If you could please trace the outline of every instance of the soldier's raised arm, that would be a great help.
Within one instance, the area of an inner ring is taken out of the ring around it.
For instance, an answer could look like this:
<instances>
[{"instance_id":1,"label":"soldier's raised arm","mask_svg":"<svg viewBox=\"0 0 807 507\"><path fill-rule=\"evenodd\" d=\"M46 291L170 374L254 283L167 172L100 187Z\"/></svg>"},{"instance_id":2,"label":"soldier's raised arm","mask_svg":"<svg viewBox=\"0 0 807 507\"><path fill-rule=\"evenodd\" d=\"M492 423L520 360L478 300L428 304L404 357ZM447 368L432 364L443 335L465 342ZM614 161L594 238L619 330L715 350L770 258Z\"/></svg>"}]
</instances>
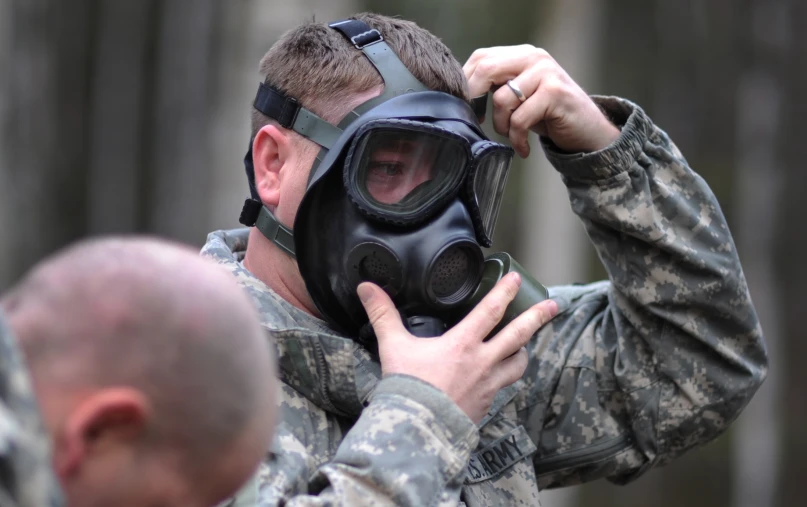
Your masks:
<instances>
[{"instance_id":1,"label":"soldier's raised arm","mask_svg":"<svg viewBox=\"0 0 807 507\"><path fill-rule=\"evenodd\" d=\"M544 397L544 402L527 411L531 420L542 419L540 434L541 452L536 457L536 468L546 486L606 475L617 481L629 480L651 466L664 464L692 447L706 443L724 431L746 405L766 376L767 356L761 330L729 229L714 194L664 133L633 103L612 98L597 98L597 102L623 131L618 141L604 151L584 156L568 156L548 148L548 157L564 177L575 213L580 216L609 274L610 283L553 289L552 293L565 312L533 341L534 351L546 350L557 362L538 359L528 373L534 381L532 397ZM575 450L599 459L596 465L574 458L570 469L563 467L564 455L574 456Z\"/></svg>"},{"instance_id":2,"label":"soldier's raised arm","mask_svg":"<svg viewBox=\"0 0 807 507\"><path fill-rule=\"evenodd\" d=\"M653 465L663 464L690 448L709 441L726 429L750 399L766 375L767 359L761 330L729 229L715 196L667 136L635 104L609 97L589 98L545 51L527 46L478 50L464 67L474 95L513 79L494 93L494 125L524 155L528 154L527 133L531 128L543 136L545 154L566 183L573 211L580 217L608 273L610 282L550 289L550 296L560 303L559 317L540 331L529 346L530 360L517 400L520 417L538 448L533 458L541 486L557 486L606 476L616 481L627 481Z\"/></svg>"},{"instance_id":3,"label":"soldier's raised arm","mask_svg":"<svg viewBox=\"0 0 807 507\"><path fill-rule=\"evenodd\" d=\"M464 67L474 95L513 79L494 94L494 125L524 155L528 154L527 133L530 128L543 136L545 153L567 186L573 211L580 217L608 273L610 282L550 289L550 294L560 305L560 315L538 333L529 347L530 361L517 402L521 418L539 449L532 458L542 487L574 483L605 476L619 482L629 480L654 465L663 464L684 452L719 435L739 414L765 377L767 358L761 330L732 237L717 200L705 181L695 173L670 139L637 106L625 100L605 97L590 99L545 51L527 46L478 50Z\"/></svg>"}]
</instances>

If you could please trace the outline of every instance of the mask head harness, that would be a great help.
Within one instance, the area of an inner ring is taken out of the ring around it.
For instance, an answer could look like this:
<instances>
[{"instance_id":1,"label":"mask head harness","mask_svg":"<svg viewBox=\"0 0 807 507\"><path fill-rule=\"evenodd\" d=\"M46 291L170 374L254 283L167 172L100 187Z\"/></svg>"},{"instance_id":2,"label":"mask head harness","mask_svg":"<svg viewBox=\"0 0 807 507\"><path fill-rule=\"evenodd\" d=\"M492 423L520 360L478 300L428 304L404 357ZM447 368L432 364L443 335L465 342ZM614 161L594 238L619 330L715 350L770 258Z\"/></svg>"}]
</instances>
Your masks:
<instances>
[{"instance_id":1,"label":"mask head harness","mask_svg":"<svg viewBox=\"0 0 807 507\"><path fill-rule=\"evenodd\" d=\"M446 317L473 297L482 279L484 261L480 245L490 246L513 149L488 140L476 119L484 113L485 96L475 102L476 108L452 95L427 90L405 67L384 40L382 34L361 21L352 19L329 24L367 56L384 81L384 93L356 107L337 125L330 124L282 92L262 82L253 106L279 123L322 146L311 169L308 186L294 221L294 235L261 203L256 190L251 148L244 159L252 197L245 202L240 222L255 227L287 253L295 257L309 293L325 319L346 333L358 333L368 320L355 291L361 281L373 281L391 296L411 331L422 336L440 335L447 324Z\"/></svg>"}]
</instances>

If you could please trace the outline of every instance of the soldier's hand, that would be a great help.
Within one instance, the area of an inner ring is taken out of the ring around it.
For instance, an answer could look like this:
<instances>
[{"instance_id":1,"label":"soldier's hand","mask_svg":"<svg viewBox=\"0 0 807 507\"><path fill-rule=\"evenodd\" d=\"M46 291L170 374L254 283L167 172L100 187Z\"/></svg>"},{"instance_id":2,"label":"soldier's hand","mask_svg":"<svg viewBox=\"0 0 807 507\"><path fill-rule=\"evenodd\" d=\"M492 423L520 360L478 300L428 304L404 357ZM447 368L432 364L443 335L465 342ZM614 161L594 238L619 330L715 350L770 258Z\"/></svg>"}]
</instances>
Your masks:
<instances>
[{"instance_id":1,"label":"soldier's hand","mask_svg":"<svg viewBox=\"0 0 807 507\"><path fill-rule=\"evenodd\" d=\"M476 97L493 89L493 127L499 134L508 136L512 145L519 155L526 157L530 151L528 140L529 130L548 137L561 149L570 152L590 152L605 148L620 136L620 130L611 123L587 94L581 89L546 51L529 45L482 48L475 51L466 63L463 69L468 80L471 96ZM525 99L521 101L515 92L506 83L510 80L521 91Z\"/></svg>"},{"instance_id":2,"label":"soldier's hand","mask_svg":"<svg viewBox=\"0 0 807 507\"><path fill-rule=\"evenodd\" d=\"M477 306L459 323L439 338L417 338L406 330L392 301L382 289L370 283L359 285L358 292L377 337L383 375L404 374L416 377L429 383L446 393L477 424L487 412L495 395L499 390L517 381L526 369L528 357L524 347L534 333L557 313L557 304L550 300L541 302L519 316L488 341L483 341L503 317L505 309L519 291L520 279L515 272L503 278Z\"/></svg>"}]
</instances>

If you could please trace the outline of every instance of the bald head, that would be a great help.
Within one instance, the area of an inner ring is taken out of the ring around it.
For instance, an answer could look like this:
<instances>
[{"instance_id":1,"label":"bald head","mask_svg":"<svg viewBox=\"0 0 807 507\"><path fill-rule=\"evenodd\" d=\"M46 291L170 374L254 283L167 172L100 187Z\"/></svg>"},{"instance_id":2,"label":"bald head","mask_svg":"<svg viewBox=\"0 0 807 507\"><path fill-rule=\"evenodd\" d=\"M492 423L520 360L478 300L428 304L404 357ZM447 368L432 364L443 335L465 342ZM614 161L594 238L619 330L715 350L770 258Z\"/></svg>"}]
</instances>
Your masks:
<instances>
[{"instance_id":1,"label":"bald head","mask_svg":"<svg viewBox=\"0 0 807 507\"><path fill-rule=\"evenodd\" d=\"M144 439L149 446L172 450L191 474L204 475L206 464L219 462L246 432L270 426L273 407L273 374L271 356L252 303L227 272L180 246L152 239L114 238L84 242L70 248L37 267L1 301L23 349L40 399L47 399L58 393L69 394L92 392L100 388L127 386L143 394L149 404L150 416ZM261 441L256 446L267 445L265 430Z\"/></svg>"}]
</instances>

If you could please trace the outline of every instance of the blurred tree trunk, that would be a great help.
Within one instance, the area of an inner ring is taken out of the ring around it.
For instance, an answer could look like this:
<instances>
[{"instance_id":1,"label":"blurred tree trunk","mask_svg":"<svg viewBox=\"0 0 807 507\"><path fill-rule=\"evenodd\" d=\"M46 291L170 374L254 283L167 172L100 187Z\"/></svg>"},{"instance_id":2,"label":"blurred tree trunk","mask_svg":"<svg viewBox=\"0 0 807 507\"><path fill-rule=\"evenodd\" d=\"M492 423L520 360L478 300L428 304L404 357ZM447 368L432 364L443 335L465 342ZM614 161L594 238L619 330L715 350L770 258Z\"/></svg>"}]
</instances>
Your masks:
<instances>
[{"instance_id":1,"label":"blurred tree trunk","mask_svg":"<svg viewBox=\"0 0 807 507\"><path fill-rule=\"evenodd\" d=\"M526 256L519 260L538 280L547 285L566 284L585 280L587 261L592 254L592 248L578 219L571 210L566 190L559 176L543 155L537 136L531 136L531 157L525 162L523 187L525 193L520 214L522 218L519 249ZM557 3L541 22L543 27L534 37L536 45L544 47L577 82L591 93L595 93L598 86L597 66L605 6L601 0L571 0Z\"/></svg>"},{"instance_id":2,"label":"blurred tree trunk","mask_svg":"<svg viewBox=\"0 0 807 507\"><path fill-rule=\"evenodd\" d=\"M593 249L578 218L572 213L565 187L559 176L543 155L537 135L530 139L532 154L524 165L524 197L520 211L522 228L518 237L523 239L519 250L527 255L520 261L538 280L547 285L565 284L584 281L588 278L587 267L588 261L593 255ZM544 47L579 84L590 93L597 93L599 82L598 70L605 4L600 0L569 0L557 3L541 22L542 27L533 38L538 46ZM579 495L578 487L542 492L542 504L546 507L569 507L577 504Z\"/></svg>"},{"instance_id":3,"label":"blurred tree trunk","mask_svg":"<svg viewBox=\"0 0 807 507\"><path fill-rule=\"evenodd\" d=\"M206 204L212 187L209 134L211 102L213 97L212 77L219 63L218 55L220 10L243 9L243 2L218 3L211 0L194 2L192 10L185 0L127 2L106 0L99 2L97 32L93 49L93 78L89 91L91 103L88 213L88 232L95 234L119 232L150 232L197 244L201 243L209 227Z\"/></svg>"},{"instance_id":4,"label":"blurred tree trunk","mask_svg":"<svg viewBox=\"0 0 807 507\"><path fill-rule=\"evenodd\" d=\"M3 173L0 179L0 209L3 237L0 248L0 290L41 257L84 232L85 217L87 130L87 83L89 75L91 38L94 16L93 2L78 0L67 3L59 0L6 0L2 7L2 30L0 34L0 83L0 169Z\"/></svg>"},{"instance_id":5,"label":"blurred tree trunk","mask_svg":"<svg viewBox=\"0 0 807 507\"><path fill-rule=\"evenodd\" d=\"M9 114L11 103L10 79L0 79L0 229L3 238L0 242L0 294L11 279L13 257L12 230L14 223L11 217L11 203L12 193L11 189L12 175L8 168L10 163L10 135L8 131L10 127ZM7 2L0 2L0 74L6 76L10 75L12 65L11 34L11 5Z\"/></svg>"},{"instance_id":6,"label":"blurred tree trunk","mask_svg":"<svg viewBox=\"0 0 807 507\"><path fill-rule=\"evenodd\" d=\"M775 235L780 217L779 200L785 175L778 144L781 133L783 92L781 72L790 41L790 14L786 0L753 0L748 15L748 49L750 64L741 79L737 96L738 119L736 132L738 153L736 202L735 206L737 246L743 257L744 268L765 335L772 365L765 383L738 421L734 436L734 477L733 506L738 507L773 506L777 496L780 464L779 431L781 427L779 404L782 373L779 358L781 326L781 290L775 275Z\"/></svg>"},{"instance_id":7,"label":"blurred tree trunk","mask_svg":"<svg viewBox=\"0 0 807 507\"><path fill-rule=\"evenodd\" d=\"M152 39L158 14L155 1L146 0L137 2L100 2L98 9L98 32L93 49L94 71L91 83L90 104L90 135L88 173L88 233L101 234L141 229L142 189L145 183L145 176L141 170L147 161L142 149L149 132L144 126L147 116L151 77L154 43Z\"/></svg>"},{"instance_id":8,"label":"blurred tree trunk","mask_svg":"<svg viewBox=\"0 0 807 507\"><path fill-rule=\"evenodd\" d=\"M804 477L807 466L807 406L805 402L807 343L804 302L807 291L807 265L804 254L807 250L807 228L804 223L807 216L807 174L805 170L807 129L807 101L804 94L807 86L807 3L800 0L788 0L784 15L787 29L775 34L787 41L787 52L780 62L783 77L779 84L783 87L781 136L776 140L783 174L782 191L777 202L781 210L776 226L776 275L782 290L782 296L778 306L782 338L781 362L773 366L784 372L785 377L779 386L783 394L783 412L786 418L780 427L783 446L782 481L778 496L780 506L802 505L807 497L807 482Z\"/></svg>"},{"instance_id":9,"label":"blurred tree trunk","mask_svg":"<svg viewBox=\"0 0 807 507\"><path fill-rule=\"evenodd\" d=\"M151 204L146 210L146 226L149 231L191 242L199 243L203 241L208 228L207 221L199 211L204 210L210 192L210 174L208 133L210 86L213 71L211 59L215 20L221 5L214 0L195 0L191 9L185 0L164 0L159 3L159 20L156 33L158 49L151 99L152 113L146 124L149 131L146 148L150 151L147 168L150 178L147 198Z\"/></svg>"},{"instance_id":10,"label":"blurred tree trunk","mask_svg":"<svg viewBox=\"0 0 807 507\"><path fill-rule=\"evenodd\" d=\"M742 22L742 8L733 0L717 0L708 3L695 0L657 0L653 2L627 1L609 2L605 60L609 62L603 76L607 92L627 97L641 105L658 126L667 131L686 156L692 167L708 181L723 206L730 208L734 201L732 178L734 174L736 101L734 92L744 58L745 47L736 43L747 33ZM629 507L699 505L729 505L731 480L728 467L730 440L728 434L705 448L692 451L662 470L653 470L625 489L598 484L583 488L583 498L592 505Z\"/></svg>"}]
</instances>

